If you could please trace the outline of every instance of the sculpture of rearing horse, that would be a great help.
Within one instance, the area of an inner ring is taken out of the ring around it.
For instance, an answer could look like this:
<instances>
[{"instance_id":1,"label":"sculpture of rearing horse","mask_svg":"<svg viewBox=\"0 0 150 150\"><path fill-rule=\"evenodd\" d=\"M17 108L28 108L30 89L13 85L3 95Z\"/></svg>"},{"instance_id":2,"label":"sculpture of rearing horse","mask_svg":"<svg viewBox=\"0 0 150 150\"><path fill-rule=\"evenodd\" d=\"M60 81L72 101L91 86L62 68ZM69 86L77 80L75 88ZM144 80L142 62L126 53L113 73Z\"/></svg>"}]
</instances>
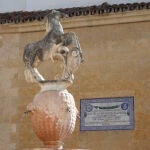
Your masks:
<instances>
[{"instance_id":1,"label":"sculpture of rearing horse","mask_svg":"<svg viewBox=\"0 0 150 150\"><path fill-rule=\"evenodd\" d=\"M72 32L64 33L62 26L60 23L59 19L66 16L67 15L63 13L55 10L52 10L52 12L46 16L46 20L47 30L50 25L50 29L47 34L43 39L33 43L27 44L24 50L23 59L23 60L25 64L25 76L27 81L32 82L40 82L38 83L45 81L45 80L42 75L38 72L37 68L40 62L47 60L51 60L52 62L54 61L56 57L60 57L63 60L64 64L64 69L61 80L73 80L72 76L74 71L75 71L78 66L83 60L82 55L82 51L77 37L75 33ZM67 48L72 44L72 48Z\"/></svg>"}]
</instances>

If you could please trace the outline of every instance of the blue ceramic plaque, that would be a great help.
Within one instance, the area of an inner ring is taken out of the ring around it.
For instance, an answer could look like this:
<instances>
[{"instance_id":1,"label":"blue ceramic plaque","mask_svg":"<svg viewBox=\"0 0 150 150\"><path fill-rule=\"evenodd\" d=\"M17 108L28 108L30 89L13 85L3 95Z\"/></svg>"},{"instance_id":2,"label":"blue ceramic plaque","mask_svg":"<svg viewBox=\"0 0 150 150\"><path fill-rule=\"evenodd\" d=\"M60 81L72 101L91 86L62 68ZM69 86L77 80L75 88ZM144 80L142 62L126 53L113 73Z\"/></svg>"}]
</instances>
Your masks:
<instances>
[{"instance_id":1,"label":"blue ceramic plaque","mask_svg":"<svg viewBox=\"0 0 150 150\"><path fill-rule=\"evenodd\" d=\"M81 131L104 130L127 130L134 129L134 97L118 97L116 98L105 98L85 99L81 99L80 102L80 129Z\"/></svg>"}]
</instances>

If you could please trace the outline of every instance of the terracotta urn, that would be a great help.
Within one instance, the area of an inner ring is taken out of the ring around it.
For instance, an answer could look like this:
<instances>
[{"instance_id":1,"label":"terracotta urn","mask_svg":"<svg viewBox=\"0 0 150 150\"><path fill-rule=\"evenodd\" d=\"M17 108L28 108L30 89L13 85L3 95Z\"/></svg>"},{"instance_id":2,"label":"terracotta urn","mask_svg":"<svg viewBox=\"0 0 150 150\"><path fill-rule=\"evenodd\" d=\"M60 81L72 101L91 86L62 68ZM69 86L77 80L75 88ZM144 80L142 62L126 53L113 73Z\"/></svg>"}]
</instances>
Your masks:
<instances>
[{"instance_id":1,"label":"terracotta urn","mask_svg":"<svg viewBox=\"0 0 150 150\"><path fill-rule=\"evenodd\" d=\"M54 88L50 86L44 85L41 90L34 98L32 103L31 103L27 106L27 110L30 111L33 128L34 131L39 138L46 146L46 147L50 147L58 149L63 149L63 142L64 138L68 137L73 131L75 127L76 118L77 114L77 110L75 104L73 96L65 89L61 88L58 88L59 86L57 85L57 89Z\"/></svg>"}]
</instances>

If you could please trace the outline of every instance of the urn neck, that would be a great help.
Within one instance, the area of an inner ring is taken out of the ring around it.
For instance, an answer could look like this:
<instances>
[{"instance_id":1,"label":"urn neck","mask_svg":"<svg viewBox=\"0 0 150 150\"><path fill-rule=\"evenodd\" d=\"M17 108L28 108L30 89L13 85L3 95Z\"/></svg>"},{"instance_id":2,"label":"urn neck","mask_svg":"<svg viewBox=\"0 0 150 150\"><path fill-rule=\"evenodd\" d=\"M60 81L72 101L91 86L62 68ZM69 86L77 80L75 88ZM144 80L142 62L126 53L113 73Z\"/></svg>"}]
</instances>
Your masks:
<instances>
[{"instance_id":1,"label":"urn neck","mask_svg":"<svg viewBox=\"0 0 150 150\"><path fill-rule=\"evenodd\" d=\"M68 89L66 88L72 84L68 81L64 80L51 80L49 81L44 81L40 82L41 91L44 92L42 91L54 90L58 91Z\"/></svg>"}]
</instances>

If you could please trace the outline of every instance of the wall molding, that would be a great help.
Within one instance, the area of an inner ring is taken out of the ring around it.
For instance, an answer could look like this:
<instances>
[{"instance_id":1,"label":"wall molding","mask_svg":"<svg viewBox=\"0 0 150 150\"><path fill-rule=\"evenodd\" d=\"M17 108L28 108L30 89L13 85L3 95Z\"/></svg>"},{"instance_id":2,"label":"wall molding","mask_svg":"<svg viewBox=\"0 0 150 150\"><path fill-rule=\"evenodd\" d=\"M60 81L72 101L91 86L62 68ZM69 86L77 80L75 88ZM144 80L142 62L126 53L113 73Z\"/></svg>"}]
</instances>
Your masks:
<instances>
[{"instance_id":1,"label":"wall molding","mask_svg":"<svg viewBox=\"0 0 150 150\"><path fill-rule=\"evenodd\" d=\"M145 22L150 21L150 10L135 10L137 11L132 11L120 13L115 13L100 15L94 15L75 17L66 18L62 20L61 19L62 26L63 24L64 29L78 28L87 27L101 26L106 25L119 24L128 23L141 22ZM33 22L26 23L10 24L10 23L8 24L0 25L0 34L18 33L35 32L43 31L45 30L45 26L43 21L35 21Z\"/></svg>"}]
</instances>

